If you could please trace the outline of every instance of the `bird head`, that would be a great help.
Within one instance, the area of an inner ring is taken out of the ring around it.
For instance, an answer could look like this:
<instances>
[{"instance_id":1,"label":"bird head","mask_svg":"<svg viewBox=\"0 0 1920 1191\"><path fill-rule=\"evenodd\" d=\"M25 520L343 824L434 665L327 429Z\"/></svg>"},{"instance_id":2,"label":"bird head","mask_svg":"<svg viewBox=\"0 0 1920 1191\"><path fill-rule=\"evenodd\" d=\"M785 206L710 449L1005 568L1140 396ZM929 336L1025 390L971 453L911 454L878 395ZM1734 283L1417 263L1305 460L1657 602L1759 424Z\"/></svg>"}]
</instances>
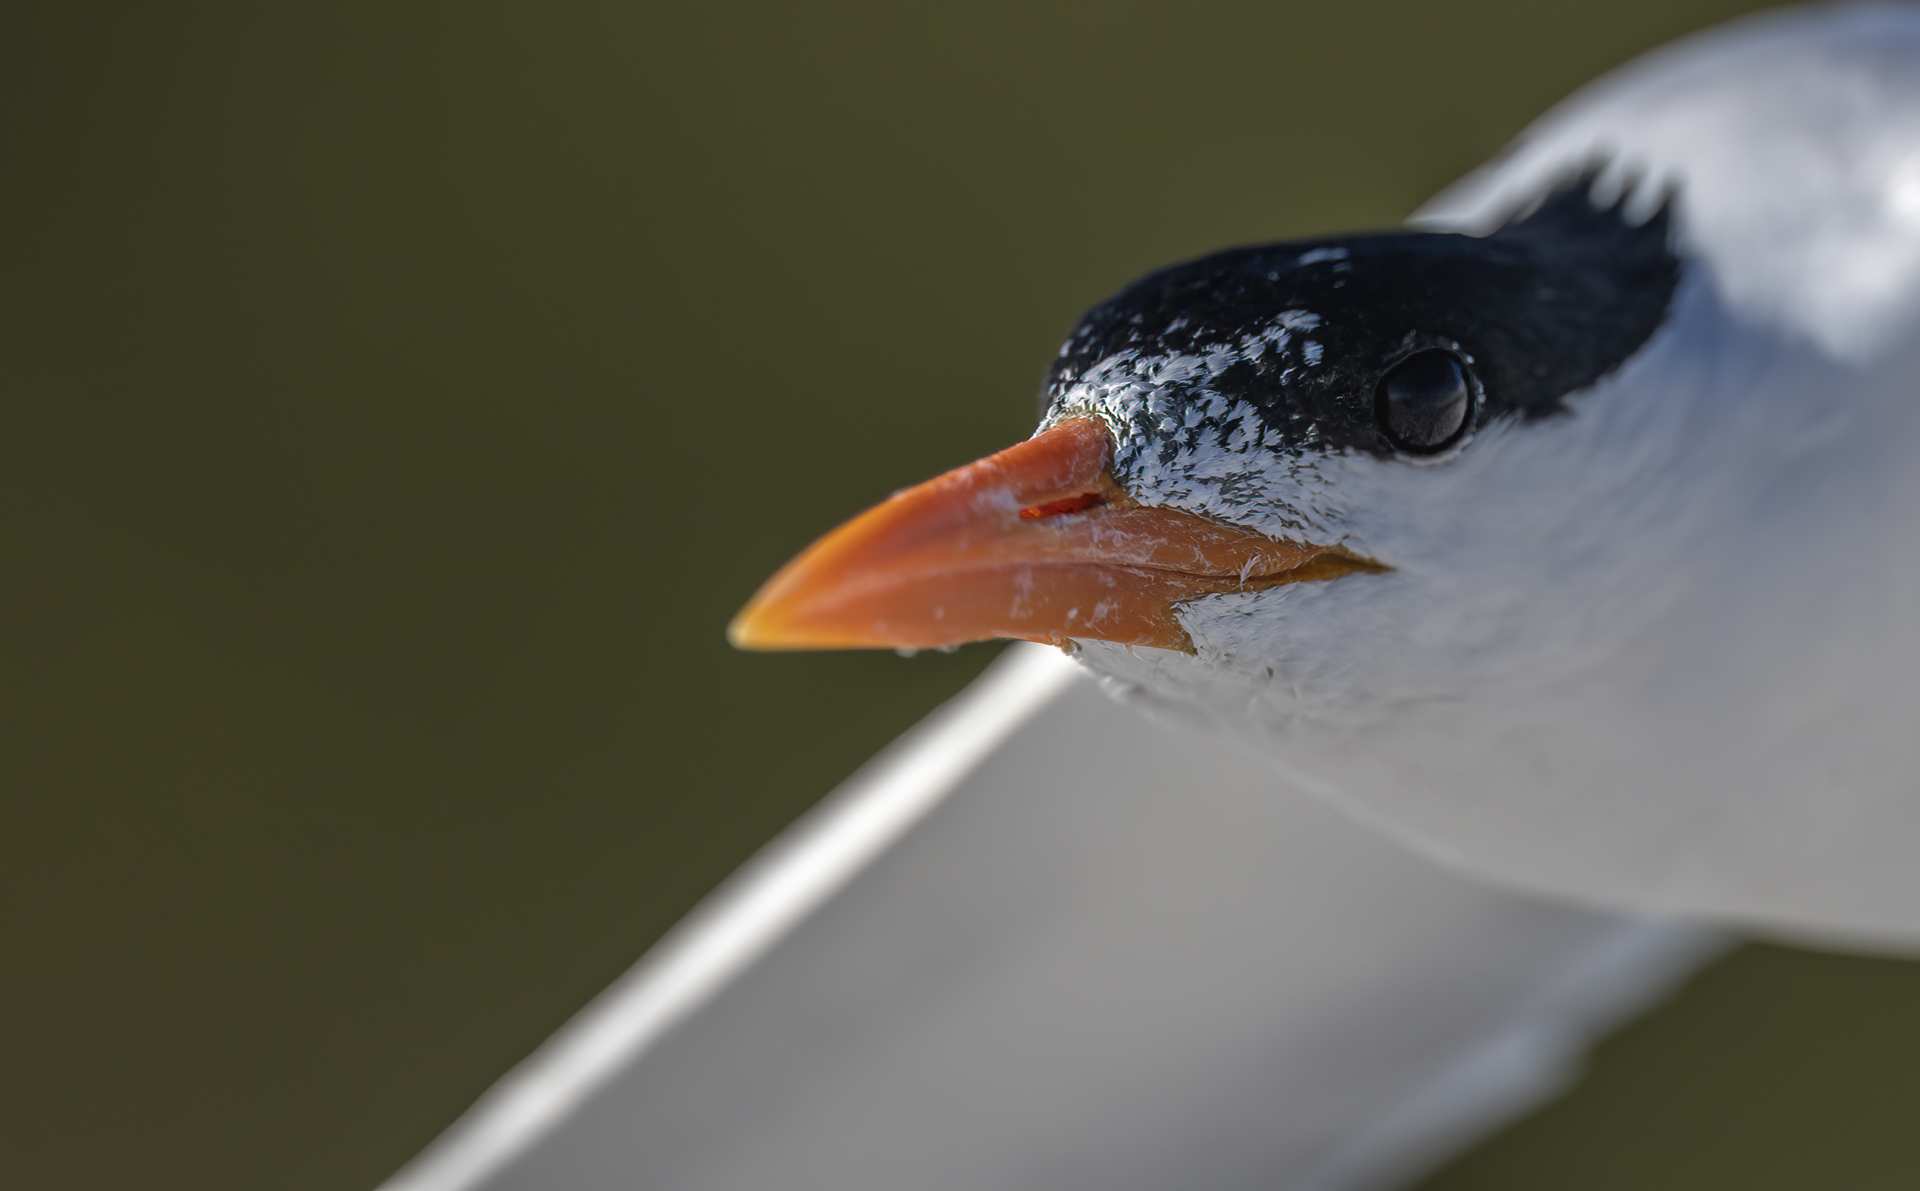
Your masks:
<instances>
[{"instance_id":1,"label":"bird head","mask_svg":"<svg viewBox=\"0 0 1920 1191\"><path fill-rule=\"evenodd\" d=\"M1486 235L1402 231L1236 249L1147 275L1086 314L1061 349L1045 383L1041 427L1029 441L904 492L824 538L768 583L732 626L736 643L757 648L940 647L1000 636L1066 645L1109 672L1143 657L1194 680L1307 682L1316 661L1350 674L1364 655L1411 656L1435 609L1445 607L1469 571L1576 545L1581 535L1540 514L1542 496L1571 516L1581 507L1567 476L1511 444L1573 429L1572 398L1634 357L1665 321L1679 276L1667 204L1597 163L1556 180Z\"/></svg>"}]
</instances>

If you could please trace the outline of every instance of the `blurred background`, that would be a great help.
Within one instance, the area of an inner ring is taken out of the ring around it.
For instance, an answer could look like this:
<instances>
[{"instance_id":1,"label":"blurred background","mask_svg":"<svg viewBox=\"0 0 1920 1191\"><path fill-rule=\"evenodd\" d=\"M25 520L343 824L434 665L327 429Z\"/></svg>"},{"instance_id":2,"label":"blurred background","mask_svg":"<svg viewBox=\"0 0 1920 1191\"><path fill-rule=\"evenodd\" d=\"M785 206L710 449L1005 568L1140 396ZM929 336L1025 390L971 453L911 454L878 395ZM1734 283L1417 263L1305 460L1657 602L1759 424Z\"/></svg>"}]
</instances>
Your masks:
<instances>
[{"instance_id":1,"label":"blurred background","mask_svg":"<svg viewBox=\"0 0 1920 1191\"><path fill-rule=\"evenodd\" d=\"M1578 84L1645 49L1748 8L1731 0L1586 3L1022 3L673 6L574 0L539 3L73 3L10 13L0 47L7 154L0 469L6 708L0 726L0 1185L25 1188L365 1190L404 1162L765 840L984 665L992 647L945 655L741 656L724 646L723 624L758 581L812 536L891 490L1025 437L1043 369L1079 311L1146 268L1232 244L1392 224ZM1920 1185L1920 966L1756 945L1710 971L1670 1006L1603 1046L1583 1087L1436 1176L1432 1189Z\"/></svg>"}]
</instances>

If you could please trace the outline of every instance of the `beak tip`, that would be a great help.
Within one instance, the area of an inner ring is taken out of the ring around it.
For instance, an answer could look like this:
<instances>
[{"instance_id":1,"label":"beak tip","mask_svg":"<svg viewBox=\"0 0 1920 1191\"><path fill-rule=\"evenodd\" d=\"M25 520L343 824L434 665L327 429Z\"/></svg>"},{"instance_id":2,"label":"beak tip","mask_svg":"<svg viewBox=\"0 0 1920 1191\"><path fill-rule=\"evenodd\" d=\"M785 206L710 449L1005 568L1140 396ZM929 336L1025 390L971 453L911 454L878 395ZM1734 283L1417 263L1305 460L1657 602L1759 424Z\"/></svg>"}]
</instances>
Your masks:
<instances>
[{"instance_id":1,"label":"beak tip","mask_svg":"<svg viewBox=\"0 0 1920 1191\"><path fill-rule=\"evenodd\" d=\"M761 608L754 604L750 604L738 613L727 625L726 636L730 645L739 650L760 652L781 648L778 630L769 631Z\"/></svg>"},{"instance_id":2,"label":"beak tip","mask_svg":"<svg viewBox=\"0 0 1920 1191\"><path fill-rule=\"evenodd\" d=\"M753 652L782 652L875 647L878 643L863 640L830 621L820 622L778 600L755 599L740 611L727 626L726 634L729 644L739 650Z\"/></svg>"}]
</instances>

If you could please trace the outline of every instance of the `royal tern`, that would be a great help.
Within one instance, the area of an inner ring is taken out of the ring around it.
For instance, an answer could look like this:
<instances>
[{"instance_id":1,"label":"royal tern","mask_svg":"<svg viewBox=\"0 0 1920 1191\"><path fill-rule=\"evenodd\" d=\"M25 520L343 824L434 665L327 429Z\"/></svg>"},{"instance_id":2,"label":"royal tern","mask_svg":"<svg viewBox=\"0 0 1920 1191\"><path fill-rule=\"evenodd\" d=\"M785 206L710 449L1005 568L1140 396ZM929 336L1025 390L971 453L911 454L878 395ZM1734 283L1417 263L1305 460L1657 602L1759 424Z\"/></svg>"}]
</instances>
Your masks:
<instances>
[{"instance_id":1,"label":"royal tern","mask_svg":"<svg viewBox=\"0 0 1920 1191\"><path fill-rule=\"evenodd\" d=\"M1001 634L1067 644L1075 659L1026 645L774 847L391 1184L393 1188L1357 1187L1390 1185L1541 1093L1587 1037L1714 951L1713 932L1643 910L1900 944L1920 934L1920 803L1913 790L1917 566L1898 532L1920 511L1914 448L1920 317L1920 13L1865 7L1774 15L1678 44L1587 89L1421 215L1421 231L1244 250L1155 274L1092 313L1063 350L1035 439L897 498L827 539L770 585L735 630L747 645L924 647ZM1444 861L1436 867L1300 796L1302 788ZM1161 722L1134 723L1076 675L1079 666ZM1500 887L1556 892L1595 909L1536 899Z\"/></svg>"},{"instance_id":2,"label":"royal tern","mask_svg":"<svg viewBox=\"0 0 1920 1191\"><path fill-rule=\"evenodd\" d=\"M772 581L735 625L742 641L767 647L934 646L997 635L1063 643L1127 699L1234 736L1298 783L1463 866L1521 885L1605 904L1892 940L1920 940L1920 742L1910 725L1920 701L1920 554L1903 547L1920 507L1920 21L1910 9L1868 8L1781 16L1650 56L1543 120L1505 156L1425 209L1423 229L1236 250L1153 274L1089 313L1049 376L1044 427L1031 441L902 495L831 535Z\"/></svg>"}]
</instances>

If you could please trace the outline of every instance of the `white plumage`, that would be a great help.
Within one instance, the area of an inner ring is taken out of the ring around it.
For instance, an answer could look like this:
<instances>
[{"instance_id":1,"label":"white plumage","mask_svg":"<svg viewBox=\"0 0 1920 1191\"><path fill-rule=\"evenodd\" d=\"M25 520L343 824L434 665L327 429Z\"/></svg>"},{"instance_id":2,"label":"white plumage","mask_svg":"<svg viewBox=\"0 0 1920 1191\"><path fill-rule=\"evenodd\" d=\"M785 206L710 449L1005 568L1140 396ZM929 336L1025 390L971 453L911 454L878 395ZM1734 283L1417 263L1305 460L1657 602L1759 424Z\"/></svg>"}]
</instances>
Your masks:
<instances>
[{"instance_id":1,"label":"white plumage","mask_svg":"<svg viewBox=\"0 0 1920 1191\"><path fill-rule=\"evenodd\" d=\"M981 684L891 750L747 870L393 1183L392 1191L603 1188L1353 1188L1393 1185L1548 1090L1586 1039L1715 951L1714 931L1644 909L1906 944L1920 935L1920 632L1920 557L1906 540L1920 506L1920 12L1864 7L1769 16L1663 50L1577 96L1421 215L1427 225L1478 229L1567 169L1604 157L1646 205L1675 185L1685 272L1669 321L1626 366L1572 399L1569 416L1491 426L1443 464L1409 467L1362 454L1328 456L1314 476L1348 546L1395 570L1194 600L1181 614L1196 655L1083 642L1077 655L1133 703L1238 738L1292 781L1181 727L1139 725L1048 650L1019 646ZM1297 785L1464 868L1608 909L1536 900L1435 867L1300 795Z\"/></svg>"},{"instance_id":2,"label":"white plumage","mask_svg":"<svg viewBox=\"0 0 1920 1191\"><path fill-rule=\"evenodd\" d=\"M1341 509L1345 541L1396 572L1194 601L1186 615L1200 658L1093 643L1082 656L1150 704L1195 714L1244 738L1300 783L1382 822L1433 853L1520 885L1595 901L1906 945L1920 938L1920 739L1911 728L1920 705L1920 467L1920 21L1911 8L1860 8L1773 16L1662 51L1592 88L1525 134L1513 152L1428 206L1421 223L1477 230L1578 162L1603 159L1647 197L1674 188L1684 274L1669 321L1627 366L1571 399L1572 416L1492 428L1443 467L1417 469L1355 453L1321 461L1320 499Z\"/></svg>"}]
</instances>

